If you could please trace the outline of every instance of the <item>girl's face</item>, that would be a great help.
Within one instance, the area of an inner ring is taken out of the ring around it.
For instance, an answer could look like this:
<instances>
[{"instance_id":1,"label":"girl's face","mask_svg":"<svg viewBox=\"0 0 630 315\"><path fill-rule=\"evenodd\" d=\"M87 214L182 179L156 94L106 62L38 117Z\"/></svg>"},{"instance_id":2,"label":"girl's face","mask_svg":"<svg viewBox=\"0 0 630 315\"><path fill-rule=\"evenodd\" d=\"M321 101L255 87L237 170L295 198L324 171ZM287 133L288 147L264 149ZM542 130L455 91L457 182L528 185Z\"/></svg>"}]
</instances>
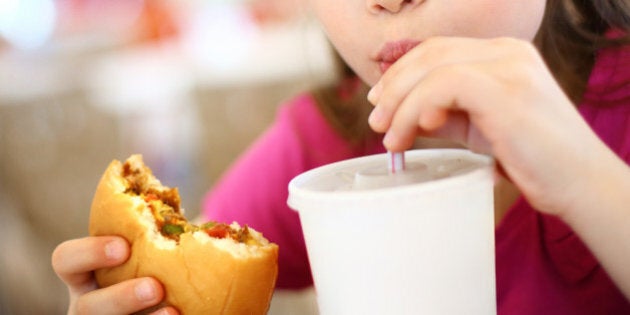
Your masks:
<instances>
[{"instance_id":1,"label":"girl's face","mask_svg":"<svg viewBox=\"0 0 630 315\"><path fill-rule=\"evenodd\" d=\"M543 17L546 0L309 0L312 9L322 24L330 40L344 59L364 81L371 85L375 84L386 69L403 54L417 44L430 37L439 36L449 36L487 38L505 36L514 37L531 41L537 32Z\"/></svg>"}]
</instances>

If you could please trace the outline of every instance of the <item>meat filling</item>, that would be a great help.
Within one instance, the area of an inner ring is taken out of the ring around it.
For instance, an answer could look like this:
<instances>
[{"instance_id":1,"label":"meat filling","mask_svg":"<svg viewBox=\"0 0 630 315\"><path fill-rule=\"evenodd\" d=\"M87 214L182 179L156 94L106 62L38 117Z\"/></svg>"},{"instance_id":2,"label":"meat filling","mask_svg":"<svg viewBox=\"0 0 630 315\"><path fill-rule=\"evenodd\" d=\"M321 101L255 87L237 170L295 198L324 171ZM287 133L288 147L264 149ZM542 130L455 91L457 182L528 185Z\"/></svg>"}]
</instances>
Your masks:
<instances>
[{"instance_id":1,"label":"meat filling","mask_svg":"<svg viewBox=\"0 0 630 315\"><path fill-rule=\"evenodd\" d=\"M237 229L227 224L215 222L208 222L199 226L189 223L181 212L179 194L176 188L170 188L162 185L152 174L151 170L143 165L134 165L128 161L124 164L123 171L123 177L128 181L128 187L125 193L142 197L151 210L156 222L157 227L163 236L178 242L182 233L189 232L203 231L211 237L221 239L230 238L238 242L248 244L255 244L259 243L251 236L247 224Z\"/></svg>"}]
</instances>

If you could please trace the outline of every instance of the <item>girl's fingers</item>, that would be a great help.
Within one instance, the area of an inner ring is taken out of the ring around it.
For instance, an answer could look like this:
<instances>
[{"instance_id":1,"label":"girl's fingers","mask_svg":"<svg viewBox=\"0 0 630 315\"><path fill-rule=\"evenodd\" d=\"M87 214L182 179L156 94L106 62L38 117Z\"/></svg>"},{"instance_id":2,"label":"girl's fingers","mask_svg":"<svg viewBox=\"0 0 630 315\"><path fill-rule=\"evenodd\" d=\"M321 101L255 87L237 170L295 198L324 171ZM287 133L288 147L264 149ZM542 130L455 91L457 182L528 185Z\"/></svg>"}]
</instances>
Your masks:
<instances>
[{"instance_id":1,"label":"girl's fingers","mask_svg":"<svg viewBox=\"0 0 630 315\"><path fill-rule=\"evenodd\" d=\"M370 92L368 99L372 104L388 107L394 107L402 101L405 94L411 90L427 73L438 67L450 64L473 62L482 62L495 59L509 52L508 46L512 44L512 39L496 39L488 41L481 41L467 38L437 37L427 40L411 50L390 67ZM384 90L383 86L388 86Z\"/></svg>"},{"instance_id":2,"label":"girl's fingers","mask_svg":"<svg viewBox=\"0 0 630 315\"><path fill-rule=\"evenodd\" d=\"M369 100L376 105L369 123L375 131L386 132L384 143L389 151L401 151L409 148L417 135L436 135L463 143L470 149L495 156L508 176L535 207L558 215L573 202L573 196L586 188L573 180L578 172L586 179L594 173L602 154L610 153L592 131L557 83L539 53L531 43L513 39L483 40L438 39L428 41L413 49L390 67L370 93Z\"/></svg>"},{"instance_id":3,"label":"girl's fingers","mask_svg":"<svg viewBox=\"0 0 630 315\"><path fill-rule=\"evenodd\" d=\"M164 297L164 290L160 283L152 278L139 278L126 281L104 288L98 289L93 276L93 270L120 265L128 259L130 252L129 245L123 238L112 236L104 237L89 237L67 241L59 245L52 254L52 264L55 271L70 289L71 297L69 314L131 314L158 305ZM179 314L173 307L166 307L158 310L152 314Z\"/></svg>"},{"instance_id":4,"label":"girl's fingers","mask_svg":"<svg viewBox=\"0 0 630 315\"><path fill-rule=\"evenodd\" d=\"M162 300L164 296L164 291L159 282L152 278L139 278L122 282L102 289L91 291L78 297L73 305L69 306L78 314L101 314L105 315L112 314L131 314L159 304Z\"/></svg>"},{"instance_id":5,"label":"girl's fingers","mask_svg":"<svg viewBox=\"0 0 630 315\"><path fill-rule=\"evenodd\" d=\"M92 271L100 268L116 266L126 261L129 255L129 247L126 241L120 237L108 236L106 237L89 237L67 241L59 245L54 251L52 257L52 264L53 268L62 281L65 282L73 293L82 293L94 289L95 285L93 280Z\"/></svg>"},{"instance_id":6,"label":"girl's fingers","mask_svg":"<svg viewBox=\"0 0 630 315\"><path fill-rule=\"evenodd\" d=\"M376 107L369 119L369 123L374 130L378 132L384 132L389 129L393 114L397 111L398 106L402 103L406 96L433 67L438 66L443 63L445 59L437 58L434 52L438 50L444 51L444 56L449 48L444 46L445 42L452 41L448 38L434 38L414 48L390 67L383 75L377 84L373 86L368 95L368 100ZM457 59L461 59L453 56L450 60Z\"/></svg>"},{"instance_id":7,"label":"girl's fingers","mask_svg":"<svg viewBox=\"0 0 630 315\"><path fill-rule=\"evenodd\" d=\"M417 135L418 127L423 132L433 132L442 137L446 137L457 142L469 144L469 117L474 116L483 109L486 103L476 101L468 96L471 89L476 90L492 84L485 72L480 70L484 64L456 64L439 67L428 73L406 96L398 106L393 116L384 140L385 145L388 150L397 151L408 149L412 144ZM457 88L453 88L452 80L458 80ZM478 148L482 151L486 151L486 148ZM465 98L467 102L460 102Z\"/></svg>"},{"instance_id":8,"label":"girl's fingers","mask_svg":"<svg viewBox=\"0 0 630 315\"><path fill-rule=\"evenodd\" d=\"M530 44L511 39L498 39L486 41L475 40L475 46L464 39L456 51L466 51L466 45L477 50L468 51L470 60L462 61L465 57L453 61L454 55L447 52L443 60L436 57L434 64L416 65L415 69L424 68L410 87L401 88L410 77L404 67L414 59L405 59L396 77L388 77L389 70L377 86L380 97L372 114L380 119L370 118L369 124L376 132L387 132L384 143L388 150L397 151L408 149L418 131L435 131L441 128L442 134L449 135L454 141L481 145L470 149L489 154L488 143L492 143L510 121L518 118L517 112L523 103L544 103L540 96L533 92L540 90L540 81L535 74L544 73L544 65ZM478 129L448 124L446 131L442 128L453 111L463 111ZM454 128L460 132L455 133L449 128ZM402 58L410 57L411 52ZM415 61L421 64L425 61Z\"/></svg>"}]
</instances>

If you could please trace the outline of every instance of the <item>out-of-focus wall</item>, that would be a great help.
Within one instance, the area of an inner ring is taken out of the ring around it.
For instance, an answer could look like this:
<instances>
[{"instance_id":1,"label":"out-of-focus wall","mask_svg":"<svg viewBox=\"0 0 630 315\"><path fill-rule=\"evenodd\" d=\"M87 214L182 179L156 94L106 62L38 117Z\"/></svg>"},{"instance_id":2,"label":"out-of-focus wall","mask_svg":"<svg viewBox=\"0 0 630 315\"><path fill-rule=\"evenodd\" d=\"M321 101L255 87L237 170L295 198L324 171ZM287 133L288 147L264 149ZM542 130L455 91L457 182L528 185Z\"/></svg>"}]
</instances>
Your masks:
<instances>
[{"instance_id":1,"label":"out-of-focus wall","mask_svg":"<svg viewBox=\"0 0 630 315\"><path fill-rule=\"evenodd\" d=\"M4 234L0 241L0 314L65 314L68 302L66 289L53 272L50 261L52 250L62 241L87 235L87 225L92 194L103 171L112 159L124 159L134 152L143 154L147 163L166 185L179 187L188 218L196 217L203 196L232 162L272 121L279 104L299 92L333 79L333 68L327 43L318 28L306 18L260 25L255 20L242 24L250 17L240 4L230 5L225 1L214 7L211 1L183 1L172 7L173 1L136 1L128 3L150 4L136 14L145 21L141 25L130 23L127 29L111 30L60 20L61 30L39 48L15 48L0 31L0 69L0 220ZM308 293L275 305L277 311L315 308ZM158 22L149 23L151 17L164 17L165 12L174 12L168 25L172 30L160 34ZM247 42L213 42L213 37L220 33ZM226 51L213 47L226 44L237 58L220 62ZM93 6L103 1L59 1L58 5L85 2ZM119 12L91 8L93 12ZM219 21L215 18L227 15L232 18ZM108 16L97 16L106 24Z\"/></svg>"}]
</instances>

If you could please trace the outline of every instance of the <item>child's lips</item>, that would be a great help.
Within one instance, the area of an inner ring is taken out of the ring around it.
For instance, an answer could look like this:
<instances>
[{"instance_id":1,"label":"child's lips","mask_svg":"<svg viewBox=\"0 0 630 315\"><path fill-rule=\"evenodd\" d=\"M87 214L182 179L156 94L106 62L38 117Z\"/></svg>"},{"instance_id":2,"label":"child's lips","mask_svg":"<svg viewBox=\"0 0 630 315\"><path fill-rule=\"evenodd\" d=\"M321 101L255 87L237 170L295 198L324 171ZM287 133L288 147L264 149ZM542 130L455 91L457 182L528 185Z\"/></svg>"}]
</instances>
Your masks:
<instances>
[{"instance_id":1,"label":"child's lips","mask_svg":"<svg viewBox=\"0 0 630 315\"><path fill-rule=\"evenodd\" d=\"M419 41L413 40L400 40L402 41L389 42L384 45L377 56L376 59L379 64L379 67L382 73L383 73L400 58L420 43Z\"/></svg>"}]
</instances>

